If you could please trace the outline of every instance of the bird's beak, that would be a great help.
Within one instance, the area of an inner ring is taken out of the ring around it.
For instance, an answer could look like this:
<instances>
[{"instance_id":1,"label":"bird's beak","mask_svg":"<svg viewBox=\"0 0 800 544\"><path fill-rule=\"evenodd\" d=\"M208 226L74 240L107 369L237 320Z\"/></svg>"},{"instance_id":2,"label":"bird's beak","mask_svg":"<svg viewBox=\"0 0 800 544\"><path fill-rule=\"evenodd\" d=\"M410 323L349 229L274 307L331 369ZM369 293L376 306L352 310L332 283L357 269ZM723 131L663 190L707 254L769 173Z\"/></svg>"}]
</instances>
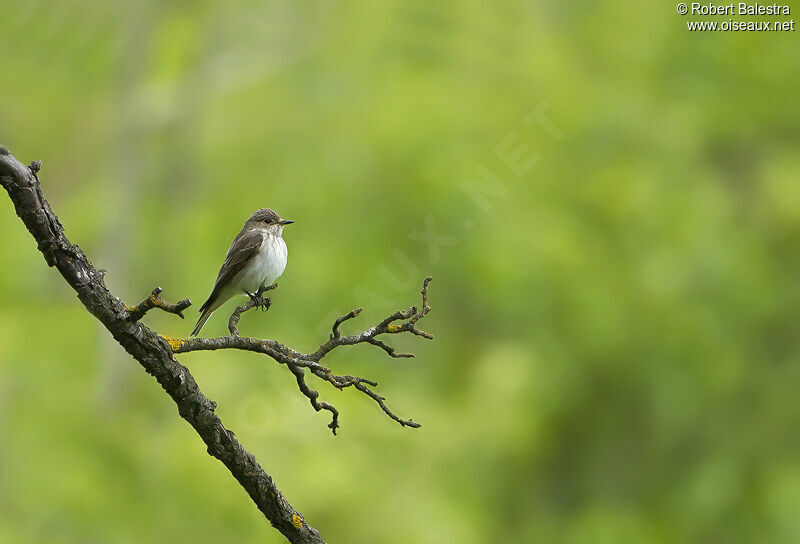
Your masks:
<instances>
[{"instance_id":1,"label":"bird's beak","mask_svg":"<svg viewBox=\"0 0 800 544\"><path fill-rule=\"evenodd\" d=\"M294 221L293 220L289 220L283 219L279 221L279 224L284 225L286 225L294 223Z\"/></svg>"}]
</instances>

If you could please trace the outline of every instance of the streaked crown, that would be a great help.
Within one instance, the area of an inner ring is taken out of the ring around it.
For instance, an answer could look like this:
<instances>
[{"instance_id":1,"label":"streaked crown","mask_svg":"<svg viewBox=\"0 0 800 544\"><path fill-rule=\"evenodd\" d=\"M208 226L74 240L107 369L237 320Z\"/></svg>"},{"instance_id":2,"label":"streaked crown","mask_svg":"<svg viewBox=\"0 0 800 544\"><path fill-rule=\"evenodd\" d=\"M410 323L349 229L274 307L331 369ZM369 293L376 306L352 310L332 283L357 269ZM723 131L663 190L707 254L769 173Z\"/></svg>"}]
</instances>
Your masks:
<instances>
[{"instance_id":1,"label":"streaked crown","mask_svg":"<svg viewBox=\"0 0 800 544\"><path fill-rule=\"evenodd\" d=\"M252 214L248 220L248 222L252 222L275 223L281 221L280 216L272 209L263 208L256 211Z\"/></svg>"}]
</instances>

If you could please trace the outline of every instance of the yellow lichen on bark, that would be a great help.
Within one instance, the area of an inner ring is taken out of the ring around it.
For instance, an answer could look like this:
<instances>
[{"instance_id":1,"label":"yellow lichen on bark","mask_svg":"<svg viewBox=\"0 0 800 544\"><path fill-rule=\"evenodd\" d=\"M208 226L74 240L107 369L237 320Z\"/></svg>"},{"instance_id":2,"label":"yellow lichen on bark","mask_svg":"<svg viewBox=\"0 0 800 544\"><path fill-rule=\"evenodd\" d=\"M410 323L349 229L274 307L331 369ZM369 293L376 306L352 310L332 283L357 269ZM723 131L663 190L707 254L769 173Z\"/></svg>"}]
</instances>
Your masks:
<instances>
[{"instance_id":1,"label":"yellow lichen on bark","mask_svg":"<svg viewBox=\"0 0 800 544\"><path fill-rule=\"evenodd\" d=\"M184 343L186 340L173 338L167 336L160 336L168 342L173 352L177 351Z\"/></svg>"}]
</instances>

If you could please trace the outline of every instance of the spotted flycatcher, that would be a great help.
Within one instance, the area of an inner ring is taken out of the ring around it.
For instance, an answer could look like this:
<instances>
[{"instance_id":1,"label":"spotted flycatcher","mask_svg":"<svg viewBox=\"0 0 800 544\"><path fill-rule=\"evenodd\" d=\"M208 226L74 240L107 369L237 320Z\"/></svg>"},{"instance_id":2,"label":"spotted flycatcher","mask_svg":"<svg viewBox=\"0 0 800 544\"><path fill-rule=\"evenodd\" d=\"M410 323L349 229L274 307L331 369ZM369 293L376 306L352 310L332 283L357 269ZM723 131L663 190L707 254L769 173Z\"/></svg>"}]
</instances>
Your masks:
<instances>
[{"instance_id":1,"label":"spotted flycatcher","mask_svg":"<svg viewBox=\"0 0 800 544\"><path fill-rule=\"evenodd\" d=\"M201 315L191 335L196 337L204 325L214 311L236 294L245 294L253 298L258 291L272 284L284 271L287 263L288 252L286 244L282 238L283 228L294 221L283 219L272 209L259 209L250 216L228 250L225 260L220 269L211 294L200 308Z\"/></svg>"}]
</instances>

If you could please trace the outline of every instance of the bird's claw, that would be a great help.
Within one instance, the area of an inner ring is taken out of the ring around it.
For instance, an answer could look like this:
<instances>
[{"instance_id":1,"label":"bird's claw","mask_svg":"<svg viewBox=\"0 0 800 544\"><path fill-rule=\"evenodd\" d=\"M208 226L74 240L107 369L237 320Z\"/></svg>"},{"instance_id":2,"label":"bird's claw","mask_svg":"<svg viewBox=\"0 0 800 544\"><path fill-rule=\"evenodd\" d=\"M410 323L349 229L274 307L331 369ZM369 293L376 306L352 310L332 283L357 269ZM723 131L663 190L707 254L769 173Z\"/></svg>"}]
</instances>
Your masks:
<instances>
[{"instance_id":1,"label":"bird's claw","mask_svg":"<svg viewBox=\"0 0 800 544\"><path fill-rule=\"evenodd\" d=\"M264 297L258 293L251 293L247 292L247 294L250 298L253 305L253 307L258 307L263 311L267 311L271 305L271 301L269 297Z\"/></svg>"}]
</instances>

